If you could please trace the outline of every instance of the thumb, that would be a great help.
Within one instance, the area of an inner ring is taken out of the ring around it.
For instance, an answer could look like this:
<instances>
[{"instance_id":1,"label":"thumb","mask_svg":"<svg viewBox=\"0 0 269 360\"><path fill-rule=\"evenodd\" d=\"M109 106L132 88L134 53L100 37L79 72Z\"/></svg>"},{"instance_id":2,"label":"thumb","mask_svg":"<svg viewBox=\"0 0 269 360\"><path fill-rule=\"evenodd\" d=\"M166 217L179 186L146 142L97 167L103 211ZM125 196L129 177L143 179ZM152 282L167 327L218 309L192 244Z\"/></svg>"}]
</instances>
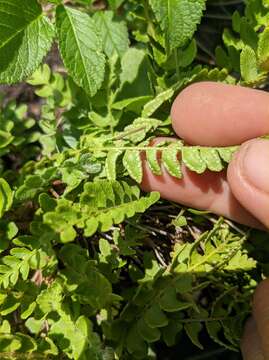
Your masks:
<instances>
[{"instance_id":1,"label":"thumb","mask_svg":"<svg viewBox=\"0 0 269 360\"><path fill-rule=\"evenodd\" d=\"M228 168L228 180L233 194L242 205L268 228L269 228L269 140L263 139L255 139L244 143L234 157Z\"/></svg>"}]
</instances>

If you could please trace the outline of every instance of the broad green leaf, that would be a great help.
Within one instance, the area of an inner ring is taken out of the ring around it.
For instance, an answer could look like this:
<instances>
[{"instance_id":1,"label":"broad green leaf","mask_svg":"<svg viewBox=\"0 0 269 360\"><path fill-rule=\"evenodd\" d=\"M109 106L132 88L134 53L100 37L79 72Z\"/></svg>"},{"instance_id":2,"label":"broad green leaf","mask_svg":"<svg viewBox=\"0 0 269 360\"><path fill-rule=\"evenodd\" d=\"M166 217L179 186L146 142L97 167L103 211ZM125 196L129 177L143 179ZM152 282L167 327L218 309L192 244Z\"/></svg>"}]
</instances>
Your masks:
<instances>
[{"instance_id":1,"label":"broad green leaf","mask_svg":"<svg viewBox=\"0 0 269 360\"><path fill-rule=\"evenodd\" d=\"M58 355L59 352L57 347L52 340L48 337L43 337L40 342L38 348L41 353L47 356L50 355L54 355L54 356Z\"/></svg>"},{"instance_id":2,"label":"broad green leaf","mask_svg":"<svg viewBox=\"0 0 269 360\"><path fill-rule=\"evenodd\" d=\"M147 163L148 165L153 174L157 175L161 175L162 173L161 167L158 160L158 151L160 151L160 150L152 148L150 148L146 151Z\"/></svg>"},{"instance_id":3,"label":"broad green leaf","mask_svg":"<svg viewBox=\"0 0 269 360\"><path fill-rule=\"evenodd\" d=\"M138 358L145 358L147 352L147 348L146 343L143 339L139 332L138 332L136 324L134 324L129 331L127 335L126 341L126 345L129 352L132 353L137 353L141 356Z\"/></svg>"},{"instance_id":4,"label":"broad green leaf","mask_svg":"<svg viewBox=\"0 0 269 360\"><path fill-rule=\"evenodd\" d=\"M142 163L139 150L127 150L124 155L123 160L123 164L131 178L132 178L139 183L143 182L142 181L143 174Z\"/></svg>"},{"instance_id":5,"label":"broad green leaf","mask_svg":"<svg viewBox=\"0 0 269 360\"><path fill-rule=\"evenodd\" d=\"M100 11L95 13L94 18L97 28L101 35L103 45L103 49L106 55L110 58L115 52L120 58L125 53L129 46L128 32L127 27L125 22L119 21L113 19L114 15L113 11Z\"/></svg>"},{"instance_id":6,"label":"broad green leaf","mask_svg":"<svg viewBox=\"0 0 269 360\"><path fill-rule=\"evenodd\" d=\"M185 165L192 171L196 172L200 174L206 171L206 164L201 157L200 154L199 148L193 147L183 147L182 154L182 160Z\"/></svg>"},{"instance_id":7,"label":"broad green leaf","mask_svg":"<svg viewBox=\"0 0 269 360\"><path fill-rule=\"evenodd\" d=\"M240 58L240 63L241 73L243 78L245 82L249 83L253 82L258 79L259 74L258 73L258 69L257 60L255 52L251 47L247 46L245 46L241 53Z\"/></svg>"},{"instance_id":8,"label":"broad green leaf","mask_svg":"<svg viewBox=\"0 0 269 360\"><path fill-rule=\"evenodd\" d=\"M259 39L258 48L258 60L260 65L262 69L268 71L269 69L269 28L267 28L262 34Z\"/></svg>"},{"instance_id":9,"label":"broad green leaf","mask_svg":"<svg viewBox=\"0 0 269 360\"><path fill-rule=\"evenodd\" d=\"M13 193L8 183L2 178L0 178L0 217L2 217L4 213L5 212L9 210L12 204L13 198Z\"/></svg>"},{"instance_id":10,"label":"broad green leaf","mask_svg":"<svg viewBox=\"0 0 269 360\"><path fill-rule=\"evenodd\" d=\"M12 143L15 138L14 137L11 133L6 131L0 130L0 149L2 149L6 147L11 143Z\"/></svg>"},{"instance_id":11,"label":"broad green leaf","mask_svg":"<svg viewBox=\"0 0 269 360\"><path fill-rule=\"evenodd\" d=\"M105 58L102 49L102 45L99 33L96 30L96 25L89 15L78 10L60 5L57 7L56 16L56 24L58 33L59 43L62 58L65 66L76 83L84 89L90 96L94 96L101 86L104 79L105 67Z\"/></svg>"},{"instance_id":12,"label":"broad green leaf","mask_svg":"<svg viewBox=\"0 0 269 360\"><path fill-rule=\"evenodd\" d=\"M0 335L0 352L3 353L13 353L21 348L21 342L19 338L13 335L6 334L4 335Z\"/></svg>"},{"instance_id":13,"label":"broad green leaf","mask_svg":"<svg viewBox=\"0 0 269 360\"><path fill-rule=\"evenodd\" d=\"M34 334L38 334L39 333L41 329L44 324L44 319L36 319L32 317L31 317L26 320L25 325L30 332Z\"/></svg>"},{"instance_id":14,"label":"broad green leaf","mask_svg":"<svg viewBox=\"0 0 269 360\"><path fill-rule=\"evenodd\" d=\"M162 153L162 160L166 169L170 175L171 175L177 178L182 178L182 174L178 157L179 155L179 146L176 144L171 144L168 148L163 150Z\"/></svg>"},{"instance_id":15,"label":"broad green leaf","mask_svg":"<svg viewBox=\"0 0 269 360\"><path fill-rule=\"evenodd\" d=\"M235 152L237 151L238 147L230 147L226 148L218 148L218 151L220 156L224 162L229 163L230 163Z\"/></svg>"},{"instance_id":16,"label":"broad green leaf","mask_svg":"<svg viewBox=\"0 0 269 360\"><path fill-rule=\"evenodd\" d=\"M0 326L0 334L4 333L5 334L9 334L11 331L11 327L8 321L7 320L3 320Z\"/></svg>"},{"instance_id":17,"label":"broad green leaf","mask_svg":"<svg viewBox=\"0 0 269 360\"><path fill-rule=\"evenodd\" d=\"M0 0L0 16L1 20L0 27L0 83L7 83L9 84L21 81L33 73L39 65L51 46L54 35L54 29L48 18L42 15L42 10L40 4L35 0L8 0Z\"/></svg>"},{"instance_id":18,"label":"broad green leaf","mask_svg":"<svg viewBox=\"0 0 269 360\"><path fill-rule=\"evenodd\" d=\"M21 317L22 319L26 319L32 314L36 307L36 302L32 302L32 304L31 302L27 308L24 308L26 309L22 312L21 313Z\"/></svg>"},{"instance_id":19,"label":"broad green leaf","mask_svg":"<svg viewBox=\"0 0 269 360\"><path fill-rule=\"evenodd\" d=\"M138 143L145 139L147 134L151 131L155 131L158 127L162 125L162 123L160 120L149 118L145 118L141 117L143 118L138 118L134 120L132 124L124 128L124 132L122 134L122 138L125 140L129 140L133 143Z\"/></svg>"},{"instance_id":20,"label":"broad green leaf","mask_svg":"<svg viewBox=\"0 0 269 360\"><path fill-rule=\"evenodd\" d=\"M3 316L5 316L9 314L14 312L20 305L20 301L16 299L12 294L6 296L4 301L3 302L0 307L0 314Z\"/></svg>"},{"instance_id":21,"label":"broad green leaf","mask_svg":"<svg viewBox=\"0 0 269 360\"><path fill-rule=\"evenodd\" d=\"M153 328L148 325L147 324L142 317L138 322L137 324L137 328L138 332L145 341L149 342L149 343L158 341L160 339L161 333L159 329L157 328Z\"/></svg>"},{"instance_id":22,"label":"broad green leaf","mask_svg":"<svg viewBox=\"0 0 269 360\"><path fill-rule=\"evenodd\" d=\"M198 23L200 23L206 1L204 0L150 0L150 3L158 21L159 21L162 29L165 33L168 46L170 50L172 50L177 47L182 46L192 37L196 29Z\"/></svg>"},{"instance_id":23,"label":"broad green leaf","mask_svg":"<svg viewBox=\"0 0 269 360\"><path fill-rule=\"evenodd\" d=\"M176 217L172 222L173 225L177 227L182 227L187 225L188 223L186 218L187 217L183 216L180 215Z\"/></svg>"},{"instance_id":24,"label":"broad green leaf","mask_svg":"<svg viewBox=\"0 0 269 360\"><path fill-rule=\"evenodd\" d=\"M173 287L167 287L161 296L159 302L159 304L162 309L163 310L167 312L174 312L186 309L192 306L192 304L187 302L185 302L178 300L177 295L176 289Z\"/></svg>"},{"instance_id":25,"label":"broad green leaf","mask_svg":"<svg viewBox=\"0 0 269 360\"><path fill-rule=\"evenodd\" d=\"M173 283L175 288L178 293L182 294L192 290L192 284L193 278L192 274L188 274L187 272L178 276Z\"/></svg>"},{"instance_id":26,"label":"broad green leaf","mask_svg":"<svg viewBox=\"0 0 269 360\"><path fill-rule=\"evenodd\" d=\"M108 0L109 6L114 10L115 10L121 6L123 4L124 0Z\"/></svg>"},{"instance_id":27,"label":"broad green leaf","mask_svg":"<svg viewBox=\"0 0 269 360\"><path fill-rule=\"evenodd\" d=\"M121 65L122 71L120 76L121 86L119 91L115 100L117 102L121 100L126 100L126 99L150 96L154 94L151 83L150 78L151 67L147 53L143 49L129 48L122 57L121 61Z\"/></svg>"},{"instance_id":28,"label":"broad green leaf","mask_svg":"<svg viewBox=\"0 0 269 360\"><path fill-rule=\"evenodd\" d=\"M62 350L70 355L69 358L76 360L83 359L83 353L89 341L93 335L89 319L82 315L74 322L69 314L63 313L59 320L53 324L50 330L50 335L52 335L52 338L56 340Z\"/></svg>"},{"instance_id":29,"label":"broad green leaf","mask_svg":"<svg viewBox=\"0 0 269 360\"><path fill-rule=\"evenodd\" d=\"M170 346L176 345L176 342L178 333L182 331L183 329L183 325L178 321L174 320L170 320L168 326L162 329L162 335L163 339L167 346L172 347Z\"/></svg>"},{"instance_id":30,"label":"broad green leaf","mask_svg":"<svg viewBox=\"0 0 269 360\"><path fill-rule=\"evenodd\" d=\"M80 202L82 207L82 213L85 218L85 227L84 231L86 236L92 236L97 230L99 226L102 231L107 231L111 228L113 224L120 224L125 218L129 218L133 216L137 213L142 213L152 205L159 200L160 195L156 192L153 192L144 197L141 197L139 189L135 186L131 186L124 182L102 180L101 180L85 184L83 193L82 193ZM78 221L82 221L79 218Z\"/></svg>"},{"instance_id":31,"label":"broad green leaf","mask_svg":"<svg viewBox=\"0 0 269 360\"><path fill-rule=\"evenodd\" d=\"M148 326L152 328L164 327L165 326L168 324L168 320L165 314L157 303L155 303L147 310L144 316L144 319Z\"/></svg>"},{"instance_id":32,"label":"broad green leaf","mask_svg":"<svg viewBox=\"0 0 269 360\"><path fill-rule=\"evenodd\" d=\"M59 311L61 305L62 297L62 292L63 290L61 286L58 282L54 281L48 288L41 291L36 300L37 304L39 305L40 309L43 313L44 314L50 313L52 311Z\"/></svg>"},{"instance_id":33,"label":"broad green leaf","mask_svg":"<svg viewBox=\"0 0 269 360\"><path fill-rule=\"evenodd\" d=\"M206 323L206 328L209 335L213 341L223 347L230 349L234 351L236 349L232 346L227 344L227 342L224 342L223 339L223 329L220 321L209 321L207 322Z\"/></svg>"},{"instance_id":34,"label":"broad green leaf","mask_svg":"<svg viewBox=\"0 0 269 360\"><path fill-rule=\"evenodd\" d=\"M192 40L188 46L184 49L183 50L179 49L178 52L178 66L184 68L189 66L195 60L197 53L197 45L195 39L192 39Z\"/></svg>"},{"instance_id":35,"label":"broad green leaf","mask_svg":"<svg viewBox=\"0 0 269 360\"><path fill-rule=\"evenodd\" d=\"M202 329L202 325L197 321L198 322L193 322L185 324L184 328L187 334L193 343L195 345L201 349L202 351L203 349L203 347L199 339L199 335Z\"/></svg>"},{"instance_id":36,"label":"broad green leaf","mask_svg":"<svg viewBox=\"0 0 269 360\"><path fill-rule=\"evenodd\" d=\"M80 287L79 287L77 291L80 295L85 303L89 304L95 309L102 309L109 302L112 291L111 283L106 279L106 277L96 270L91 268L88 272L87 277Z\"/></svg>"},{"instance_id":37,"label":"broad green leaf","mask_svg":"<svg viewBox=\"0 0 269 360\"><path fill-rule=\"evenodd\" d=\"M223 168L223 165L221 159L217 150L213 148L203 147L200 150L200 154L203 160L206 164L208 169L212 171L220 172Z\"/></svg>"},{"instance_id":38,"label":"broad green leaf","mask_svg":"<svg viewBox=\"0 0 269 360\"><path fill-rule=\"evenodd\" d=\"M51 76L51 71L50 67L46 64L44 64L44 65L40 67L32 74L31 78L27 80L27 84L28 83L35 86L46 85L49 83Z\"/></svg>"},{"instance_id":39,"label":"broad green leaf","mask_svg":"<svg viewBox=\"0 0 269 360\"><path fill-rule=\"evenodd\" d=\"M116 180L116 164L117 160L122 153L122 151L120 150L113 150L109 152L108 152L105 165L106 173L108 180Z\"/></svg>"},{"instance_id":40,"label":"broad green leaf","mask_svg":"<svg viewBox=\"0 0 269 360\"><path fill-rule=\"evenodd\" d=\"M135 113L140 114L141 112L142 107L149 101L152 99L152 95L147 95L145 96L141 96L130 98L124 99L113 103L112 108L118 110L132 111Z\"/></svg>"},{"instance_id":41,"label":"broad green leaf","mask_svg":"<svg viewBox=\"0 0 269 360\"><path fill-rule=\"evenodd\" d=\"M143 109L142 116L142 117L147 118L148 118L154 114L156 110L158 110L164 103L172 98L174 94L174 90L173 89L169 89L157 95L157 97L151 101L146 104Z\"/></svg>"}]
</instances>

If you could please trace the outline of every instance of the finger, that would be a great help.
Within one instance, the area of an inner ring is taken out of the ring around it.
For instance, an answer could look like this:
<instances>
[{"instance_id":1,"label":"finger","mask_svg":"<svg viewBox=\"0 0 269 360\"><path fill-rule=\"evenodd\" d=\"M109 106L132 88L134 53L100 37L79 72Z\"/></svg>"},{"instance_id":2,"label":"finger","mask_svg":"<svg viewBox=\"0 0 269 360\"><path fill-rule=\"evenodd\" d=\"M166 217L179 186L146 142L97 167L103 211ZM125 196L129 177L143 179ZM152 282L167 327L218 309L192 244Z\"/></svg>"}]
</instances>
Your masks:
<instances>
[{"instance_id":1,"label":"finger","mask_svg":"<svg viewBox=\"0 0 269 360\"><path fill-rule=\"evenodd\" d=\"M162 198L180 203L183 205L203 210L208 210L214 213L225 216L246 225L260 228L261 226L257 220L246 211L234 197L227 181L225 172L215 173L207 171L205 174L199 175L190 171L183 165L182 167L183 177L182 179L178 179L169 175L169 174L161 164L163 175L159 176L153 174L148 166L147 162L144 159L143 164L144 171L143 180L141 187L146 191L159 191Z\"/></svg>"},{"instance_id":2,"label":"finger","mask_svg":"<svg viewBox=\"0 0 269 360\"><path fill-rule=\"evenodd\" d=\"M247 321L247 322L245 326L244 332L241 343L241 349L243 357L244 360L265 360L263 355L260 338L258 332L256 325L256 324L253 318L252 318Z\"/></svg>"},{"instance_id":3,"label":"finger","mask_svg":"<svg viewBox=\"0 0 269 360\"><path fill-rule=\"evenodd\" d=\"M260 336L261 344L263 350L264 356L264 360L269 360L269 278L260 284L256 290L254 297L253 310L253 315L257 326L258 332Z\"/></svg>"},{"instance_id":4,"label":"finger","mask_svg":"<svg viewBox=\"0 0 269 360\"><path fill-rule=\"evenodd\" d=\"M255 139L247 142L242 146L235 156L228 168L228 172L227 176L232 192L237 199L252 215L258 219L269 229L269 141L264 139Z\"/></svg>"},{"instance_id":5,"label":"finger","mask_svg":"<svg viewBox=\"0 0 269 360\"><path fill-rule=\"evenodd\" d=\"M174 103L171 112L173 127L178 136L185 140L188 144L194 144L210 146L227 146L240 144L250 139L264 135L269 134L269 95L267 92L243 87L210 82L202 82L190 86L181 92Z\"/></svg>"}]
</instances>

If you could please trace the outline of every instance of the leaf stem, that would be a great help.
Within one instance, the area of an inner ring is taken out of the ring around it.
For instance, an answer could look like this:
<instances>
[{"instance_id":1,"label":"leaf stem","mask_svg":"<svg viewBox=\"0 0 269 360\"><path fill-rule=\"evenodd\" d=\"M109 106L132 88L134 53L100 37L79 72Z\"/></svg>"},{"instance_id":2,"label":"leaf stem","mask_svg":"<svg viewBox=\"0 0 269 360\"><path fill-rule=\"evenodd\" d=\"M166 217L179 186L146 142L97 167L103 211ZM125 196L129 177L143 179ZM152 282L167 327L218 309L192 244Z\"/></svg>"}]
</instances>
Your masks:
<instances>
[{"instance_id":1,"label":"leaf stem","mask_svg":"<svg viewBox=\"0 0 269 360\"><path fill-rule=\"evenodd\" d=\"M156 37L154 25L152 21L152 18L149 13L149 7L147 1L148 0L143 0L143 4L145 17L147 21L148 25L148 34L152 36L155 40L156 38Z\"/></svg>"},{"instance_id":2,"label":"leaf stem","mask_svg":"<svg viewBox=\"0 0 269 360\"><path fill-rule=\"evenodd\" d=\"M240 4L244 2L243 0L228 0L226 1L222 1L214 3L210 3L209 6L215 6L213 7L222 6L227 6L236 5Z\"/></svg>"},{"instance_id":3,"label":"leaf stem","mask_svg":"<svg viewBox=\"0 0 269 360\"><path fill-rule=\"evenodd\" d=\"M176 50L175 48L174 53L176 67L176 71L178 82L180 79L180 75L179 66L179 62L177 48Z\"/></svg>"},{"instance_id":4,"label":"leaf stem","mask_svg":"<svg viewBox=\"0 0 269 360\"><path fill-rule=\"evenodd\" d=\"M185 360L197 360L212 359L213 356L219 355L224 353L228 351L228 350L224 348L220 348L220 349L209 351L201 355L191 356L193 357L189 357Z\"/></svg>"}]
</instances>

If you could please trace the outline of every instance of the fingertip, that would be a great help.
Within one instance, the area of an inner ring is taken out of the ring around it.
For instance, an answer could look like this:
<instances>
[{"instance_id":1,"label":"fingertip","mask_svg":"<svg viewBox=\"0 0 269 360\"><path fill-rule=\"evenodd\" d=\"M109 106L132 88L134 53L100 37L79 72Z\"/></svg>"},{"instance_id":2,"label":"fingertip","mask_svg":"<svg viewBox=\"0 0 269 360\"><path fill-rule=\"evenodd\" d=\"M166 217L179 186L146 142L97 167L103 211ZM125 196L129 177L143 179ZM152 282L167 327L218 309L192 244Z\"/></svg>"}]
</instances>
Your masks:
<instances>
[{"instance_id":1,"label":"fingertip","mask_svg":"<svg viewBox=\"0 0 269 360\"><path fill-rule=\"evenodd\" d=\"M264 360L260 339L257 329L255 321L253 318L251 318L246 322L244 331L241 342L241 349L243 357L244 360Z\"/></svg>"},{"instance_id":2,"label":"fingertip","mask_svg":"<svg viewBox=\"0 0 269 360\"><path fill-rule=\"evenodd\" d=\"M188 144L193 144L209 146L227 146L240 144L250 139L269 133L269 95L267 92L238 86L212 82L200 82L189 86L180 93L173 104L171 112L172 122L173 127L178 136L185 140Z\"/></svg>"},{"instance_id":3,"label":"fingertip","mask_svg":"<svg viewBox=\"0 0 269 360\"><path fill-rule=\"evenodd\" d=\"M228 168L227 178L234 195L241 204L268 229L269 227L269 145L269 141L262 139L255 139L244 143L234 157Z\"/></svg>"},{"instance_id":4,"label":"fingertip","mask_svg":"<svg viewBox=\"0 0 269 360\"><path fill-rule=\"evenodd\" d=\"M256 321L259 322L260 320L265 318L264 315L268 315L267 320L269 320L268 316L269 316L269 279L266 279L261 282L257 287L254 294L253 301L253 306L254 316Z\"/></svg>"},{"instance_id":5,"label":"fingertip","mask_svg":"<svg viewBox=\"0 0 269 360\"><path fill-rule=\"evenodd\" d=\"M253 302L253 314L261 340L261 344L264 354L269 354L269 278L260 283L255 292ZM268 356L264 359L268 360Z\"/></svg>"}]
</instances>

